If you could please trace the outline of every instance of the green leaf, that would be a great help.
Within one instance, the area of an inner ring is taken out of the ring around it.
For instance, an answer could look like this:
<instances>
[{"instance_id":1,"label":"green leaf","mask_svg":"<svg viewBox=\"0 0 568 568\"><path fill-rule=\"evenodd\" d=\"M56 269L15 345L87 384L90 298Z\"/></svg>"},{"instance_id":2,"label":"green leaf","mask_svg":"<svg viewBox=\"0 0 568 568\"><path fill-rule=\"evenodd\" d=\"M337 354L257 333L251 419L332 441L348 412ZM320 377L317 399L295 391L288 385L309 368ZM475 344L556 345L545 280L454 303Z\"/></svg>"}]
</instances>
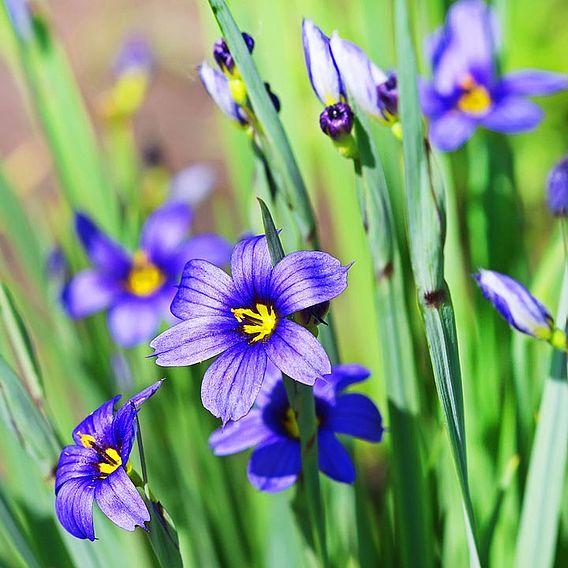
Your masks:
<instances>
[{"instance_id":1,"label":"green leaf","mask_svg":"<svg viewBox=\"0 0 568 568\"><path fill-rule=\"evenodd\" d=\"M179 546L179 540L175 526L170 516L161 503L145 497L145 501L151 516L148 535L153 550L162 567L165 568L181 568L183 564Z\"/></svg>"}]
</instances>

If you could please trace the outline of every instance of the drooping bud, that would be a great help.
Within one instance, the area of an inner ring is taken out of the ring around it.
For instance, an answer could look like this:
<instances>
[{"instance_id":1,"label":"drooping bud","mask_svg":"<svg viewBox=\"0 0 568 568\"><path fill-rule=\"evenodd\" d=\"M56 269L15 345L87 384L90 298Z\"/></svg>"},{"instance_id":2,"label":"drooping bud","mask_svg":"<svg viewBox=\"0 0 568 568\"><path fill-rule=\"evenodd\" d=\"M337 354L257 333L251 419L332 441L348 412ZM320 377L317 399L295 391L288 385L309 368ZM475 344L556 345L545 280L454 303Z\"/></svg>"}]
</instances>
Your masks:
<instances>
[{"instance_id":1,"label":"drooping bud","mask_svg":"<svg viewBox=\"0 0 568 568\"><path fill-rule=\"evenodd\" d=\"M235 69L235 63L232 54L231 54L224 38L221 38L214 43L213 52L213 56L220 69L224 72L232 75ZM254 40L250 35L243 31L242 36L250 53L252 53L254 48Z\"/></svg>"},{"instance_id":2,"label":"drooping bud","mask_svg":"<svg viewBox=\"0 0 568 568\"><path fill-rule=\"evenodd\" d=\"M562 217L568 216L568 155L553 167L549 174L547 183L548 193L548 205L553 214Z\"/></svg>"},{"instance_id":3,"label":"drooping bud","mask_svg":"<svg viewBox=\"0 0 568 568\"><path fill-rule=\"evenodd\" d=\"M347 103L340 102L333 105L326 107L320 115L320 127L323 132L335 141L337 141L351 133L353 126L354 115L350 107Z\"/></svg>"}]
</instances>

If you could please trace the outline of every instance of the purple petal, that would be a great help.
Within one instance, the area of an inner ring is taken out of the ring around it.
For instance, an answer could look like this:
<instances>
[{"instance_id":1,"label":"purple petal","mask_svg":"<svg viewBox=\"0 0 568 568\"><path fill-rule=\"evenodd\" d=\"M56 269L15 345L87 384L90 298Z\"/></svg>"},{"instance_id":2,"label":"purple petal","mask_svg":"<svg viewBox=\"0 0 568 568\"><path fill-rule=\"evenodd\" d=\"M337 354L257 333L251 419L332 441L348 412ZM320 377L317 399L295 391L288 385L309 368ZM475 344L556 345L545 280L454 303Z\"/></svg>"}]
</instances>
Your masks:
<instances>
[{"instance_id":1,"label":"purple petal","mask_svg":"<svg viewBox=\"0 0 568 568\"><path fill-rule=\"evenodd\" d=\"M205 63L199 67L199 75L204 86L210 96L225 115L234 120L240 123L241 120L238 106L231 96L227 77L224 74Z\"/></svg>"},{"instance_id":2,"label":"purple petal","mask_svg":"<svg viewBox=\"0 0 568 568\"><path fill-rule=\"evenodd\" d=\"M126 277L131 267L131 260L128 254L122 247L107 236L83 213L77 212L75 215L75 224L77 233L80 240L91 263L101 270L114 277L117 281Z\"/></svg>"},{"instance_id":3,"label":"purple petal","mask_svg":"<svg viewBox=\"0 0 568 568\"><path fill-rule=\"evenodd\" d=\"M93 436L101 445L109 445L112 439L111 431L114 414L114 406L122 396L118 395L106 402L84 419L74 430L72 436L76 444L82 447L81 434L85 434Z\"/></svg>"},{"instance_id":4,"label":"purple petal","mask_svg":"<svg viewBox=\"0 0 568 568\"><path fill-rule=\"evenodd\" d=\"M56 495L61 486L73 479L79 479L88 478L92 480L100 474L98 467L96 465L100 460L100 458L94 449L76 445L71 445L63 448L60 455L56 472L55 489Z\"/></svg>"},{"instance_id":5,"label":"purple petal","mask_svg":"<svg viewBox=\"0 0 568 568\"><path fill-rule=\"evenodd\" d=\"M129 399L126 403L133 404L137 411L143 403L144 403L156 393L158 389L162 386L164 379L162 379L157 381L148 387L147 387Z\"/></svg>"},{"instance_id":6,"label":"purple petal","mask_svg":"<svg viewBox=\"0 0 568 568\"><path fill-rule=\"evenodd\" d=\"M187 236L192 220L192 210L188 205L181 203L167 203L149 216L144 225L140 241L140 248L148 253L151 260L160 265L165 265Z\"/></svg>"},{"instance_id":7,"label":"purple petal","mask_svg":"<svg viewBox=\"0 0 568 568\"><path fill-rule=\"evenodd\" d=\"M495 131L512 134L529 130L537 126L542 119L544 114L543 110L530 100L518 97L510 97L495 103L488 115L481 119L481 124L487 128Z\"/></svg>"},{"instance_id":8,"label":"purple petal","mask_svg":"<svg viewBox=\"0 0 568 568\"><path fill-rule=\"evenodd\" d=\"M123 467L120 467L97 485L95 493L95 499L102 512L114 523L125 530L132 531L138 526L144 527L144 523L150 521L150 516L145 504Z\"/></svg>"},{"instance_id":9,"label":"purple petal","mask_svg":"<svg viewBox=\"0 0 568 568\"><path fill-rule=\"evenodd\" d=\"M383 434L382 419L381 415L378 409L372 401L364 395L356 393L351 393L338 396L332 410L325 427L337 433L349 435L372 442L380 442Z\"/></svg>"},{"instance_id":10,"label":"purple petal","mask_svg":"<svg viewBox=\"0 0 568 568\"><path fill-rule=\"evenodd\" d=\"M246 416L235 422L230 422L223 427L216 430L212 433L209 439L209 444L215 455L219 456L228 455L240 452L260 443L272 435L272 431L266 427L263 420L261 410L252 409Z\"/></svg>"},{"instance_id":11,"label":"purple petal","mask_svg":"<svg viewBox=\"0 0 568 568\"><path fill-rule=\"evenodd\" d=\"M164 315L160 295L146 298L139 298L125 294L110 310L108 314L108 325L113 340L119 345L125 348L130 348L148 340L156 333L161 319Z\"/></svg>"},{"instance_id":12,"label":"purple petal","mask_svg":"<svg viewBox=\"0 0 568 568\"><path fill-rule=\"evenodd\" d=\"M488 84L493 76L493 62L497 39L495 16L489 7L480 0L460 0L452 5L448 13L443 39L437 42L437 47L435 73L435 84L438 91L444 94L451 94L468 73L474 75L478 81Z\"/></svg>"},{"instance_id":13,"label":"purple petal","mask_svg":"<svg viewBox=\"0 0 568 568\"><path fill-rule=\"evenodd\" d=\"M154 60L153 54L150 46L145 37L135 35L126 39L117 56L113 66L113 73L118 77L126 73L132 72L136 72L148 74L152 71Z\"/></svg>"},{"instance_id":14,"label":"purple petal","mask_svg":"<svg viewBox=\"0 0 568 568\"><path fill-rule=\"evenodd\" d=\"M445 113L452 108L453 105L449 105L447 98L442 96L434 89L433 85L422 79L419 82L420 102L422 111L427 117L436 118Z\"/></svg>"},{"instance_id":15,"label":"purple petal","mask_svg":"<svg viewBox=\"0 0 568 568\"><path fill-rule=\"evenodd\" d=\"M501 315L511 325L520 331L527 334L537 336L547 332L551 326L552 318L546 307L539 302L523 285L507 275L485 269L481 269L474 277L484 295L494 306Z\"/></svg>"},{"instance_id":16,"label":"purple petal","mask_svg":"<svg viewBox=\"0 0 568 568\"><path fill-rule=\"evenodd\" d=\"M336 394L340 393L351 385L368 379L370 375L370 370L363 366L358 364L339 364L332 367L331 374L325 376L321 379L316 381L314 388L314 395L334 399Z\"/></svg>"},{"instance_id":17,"label":"purple petal","mask_svg":"<svg viewBox=\"0 0 568 568\"><path fill-rule=\"evenodd\" d=\"M65 287L62 294L62 302L67 312L71 318L82 318L109 307L119 294L123 291L117 279L113 276L90 269L87 269L76 274Z\"/></svg>"},{"instance_id":18,"label":"purple petal","mask_svg":"<svg viewBox=\"0 0 568 568\"><path fill-rule=\"evenodd\" d=\"M354 465L347 451L332 432L325 429L320 429L318 435L318 449L319 467L321 471L336 481L346 483L353 483L356 476Z\"/></svg>"},{"instance_id":19,"label":"purple petal","mask_svg":"<svg viewBox=\"0 0 568 568\"><path fill-rule=\"evenodd\" d=\"M343 80L350 94L364 111L375 116L382 117L379 107L379 102L377 90L377 81L384 82L388 79L379 69L375 67L362 50L354 44L341 38L335 31L331 39L331 47L333 55L341 74Z\"/></svg>"},{"instance_id":20,"label":"purple petal","mask_svg":"<svg viewBox=\"0 0 568 568\"><path fill-rule=\"evenodd\" d=\"M264 344L267 353L272 362L285 374L293 379L305 384L313 385L315 380L331 372L331 367L328 356L322 346L312 334L304 328L293 322L284 319L279 321L275 330L269 340Z\"/></svg>"},{"instance_id":21,"label":"purple petal","mask_svg":"<svg viewBox=\"0 0 568 568\"><path fill-rule=\"evenodd\" d=\"M293 485L301 471L301 453L299 441L276 437L264 445L256 448L251 455L248 467L248 477L251 484L260 491L273 492L279 492Z\"/></svg>"},{"instance_id":22,"label":"purple petal","mask_svg":"<svg viewBox=\"0 0 568 568\"><path fill-rule=\"evenodd\" d=\"M509 95L525 96L534 95L547 95L568 89L568 75L564 74L537 70L523 70L510 73L503 77L499 85L503 92Z\"/></svg>"},{"instance_id":23,"label":"purple petal","mask_svg":"<svg viewBox=\"0 0 568 568\"><path fill-rule=\"evenodd\" d=\"M235 246L231 259L231 269L233 281L243 301L243 306L238 307L252 306L258 301L267 300L270 289L270 278L272 271L272 264L265 236L260 236L244 239Z\"/></svg>"},{"instance_id":24,"label":"purple petal","mask_svg":"<svg viewBox=\"0 0 568 568\"><path fill-rule=\"evenodd\" d=\"M217 417L221 418L224 424L231 420L237 420L247 414L252 407L263 382L267 365L267 357L262 344L250 344L243 341L224 352L209 368L204 376L201 389L201 396L204 407Z\"/></svg>"},{"instance_id":25,"label":"purple petal","mask_svg":"<svg viewBox=\"0 0 568 568\"><path fill-rule=\"evenodd\" d=\"M310 20L304 19L302 25L302 36L305 59L309 77L314 91L322 103L327 106L334 104L340 101L342 89L340 76L332 55L329 42L329 38Z\"/></svg>"},{"instance_id":26,"label":"purple petal","mask_svg":"<svg viewBox=\"0 0 568 568\"><path fill-rule=\"evenodd\" d=\"M274 268L270 283L271 295L275 300L275 308L279 317L285 317L301 310L332 299L342 293L347 288L347 277L348 267L343 267L339 260L324 252L297 251L283 258Z\"/></svg>"},{"instance_id":27,"label":"purple petal","mask_svg":"<svg viewBox=\"0 0 568 568\"><path fill-rule=\"evenodd\" d=\"M168 201L177 203L181 202L191 206L195 206L204 201L211 193L214 187L217 177L215 170L211 167L205 164L198 163L185 168L175 174L170 183L170 192Z\"/></svg>"},{"instance_id":28,"label":"purple petal","mask_svg":"<svg viewBox=\"0 0 568 568\"><path fill-rule=\"evenodd\" d=\"M22 40L26 41L30 39L32 34L32 21L30 7L28 0L8 0L4 3L9 18L15 31Z\"/></svg>"},{"instance_id":29,"label":"purple petal","mask_svg":"<svg viewBox=\"0 0 568 568\"><path fill-rule=\"evenodd\" d=\"M187 242L179 248L171 262L171 272L178 275L189 260L199 259L204 260L221 267L226 266L229 262L233 248L233 244L229 241L218 235L214 234L202 234L189 238Z\"/></svg>"},{"instance_id":30,"label":"purple petal","mask_svg":"<svg viewBox=\"0 0 568 568\"><path fill-rule=\"evenodd\" d=\"M87 538L93 542L95 538L93 520L93 502L96 484L90 479L75 479L67 482L58 489L55 506L57 516L62 526L71 534L77 538L82 539Z\"/></svg>"},{"instance_id":31,"label":"purple petal","mask_svg":"<svg viewBox=\"0 0 568 568\"><path fill-rule=\"evenodd\" d=\"M276 385L282 381L282 373L269 359L263 383L260 391L257 397L255 404L258 408L262 408L272 401Z\"/></svg>"},{"instance_id":32,"label":"purple petal","mask_svg":"<svg viewBox=\"0 0 568 568\"><path fill-rule=\"evenodd\" d=\"M554 165L548 176L547 183L547 189L548 205L552 213L559 216L568 216L568 155Z\"/></svg>"},{"instance_id":33,"label":"purple petal","mask_svg":"<svg viewBox=\"0 0 568 568\"><path fill-rule=\"evenodd\" d=\"M476 128L477 122L473 117L470 117L456 110L452 110L439 118L433 120L430 124L429 131L429 137L433 145L438 149L442 151L448 152L456 150L464 144L471 136Z\"/></svg>"},{"instance_id":34,"label":"purple petal","mask_svg":"<svg viewBox=\"0 0 568 568\"><path fill-rule=\"evenodd\" d=\"M243 341L242 335L235 331L236 321L225 316L198 316L178 324L164 332L153 340L150 345L155 351L153 355L157 357L156 363L161 366L189 366L209 359Z\"/></svg>"},{"instance_id":35,"label":"purple petal","mask_svg":"<svg viewBox=\"0 0 568 568\"><path fill-rule=\"evenodd\" d=\"M185 320L200 316L224 316L235 319L230 312L231 308L238 307L242 301L231 279L226 273L210 263L202 260L191 260L185 267L179 287L171 306L171 312L177 317Z\"/></svg>"}]
</instances>

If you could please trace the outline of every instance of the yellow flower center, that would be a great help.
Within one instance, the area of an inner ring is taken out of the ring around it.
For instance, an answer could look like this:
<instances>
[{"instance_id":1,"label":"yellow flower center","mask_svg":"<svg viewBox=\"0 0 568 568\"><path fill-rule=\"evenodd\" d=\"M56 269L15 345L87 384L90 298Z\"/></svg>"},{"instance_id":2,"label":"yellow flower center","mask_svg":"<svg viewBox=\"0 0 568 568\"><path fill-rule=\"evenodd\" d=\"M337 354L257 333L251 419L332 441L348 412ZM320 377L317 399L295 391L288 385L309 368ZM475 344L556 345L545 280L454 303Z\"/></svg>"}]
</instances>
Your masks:
<instances>
[{"instance_id":1,"label":"yellow flower center","mask_svg":"<svg viewBox=\"0 0 568 568\"><path fill-rule=\"evenodd\" d=\"M262 340L271 335L276 325L277 318L274 309L264 304L256 303L256 312L250 309L242 308L231 310L233 314L239 323L244 323L241 330L248 335L255 335L251 342L256 342Z\"/></svg>"},{"instance_id":2,"label":"yellow flower center","mask_svg":"<svg viewBox=\"0 0 568 568\"><path fill-rule=\"evenodd\" d=\"M464 91L459 100L458 101L458 108L465 113L476 115L485 113L491 105L491 97L486 88L481 85L477 84L475 80L471 75L467 75L460 83L460 88Z\"/></svg>"},{"instance_id":3,"label":"yellow flower center","mask_svg":"<svg viewBox=\"0 0 568 568\"><path fill-rule=\"evenodd\" d=\"M295 413L291 407L288 407L287 411L282 424L286 433L291 437L295 439L300 439L300 434L299 429Z\"/></svg>"},{"instance_id":4,"label":"yellow flower center","mask_svg":"<svg viewBox=\"0 0 568 568\"><path fill-rule=\"evenodd\" d=\"M161 270L149 260L148 255L143 251L138 251L134 254L133 265L128 275L126 285L127 289L133 294L140 297L145 297L150 295L160 288L165 281L165 276Z\"/></svg>"},{"instance_id":5,"label":"yellow flower center","mask_svg":"<svg viewBox=\"0 0 568 568\"><path fill-rule=\"evenodd\" d=\"M119 468L122 464L122 460L119 453L113 448L103 448L96 443L96 439L91 435L87 434L81 434L79 431L80 441L85 448L91 448L95 450L102 460L97 465L101 474L100 478L104 479ZM127 474L131 469L129 461L126 466Z\"/></svg>"}]
</instances>

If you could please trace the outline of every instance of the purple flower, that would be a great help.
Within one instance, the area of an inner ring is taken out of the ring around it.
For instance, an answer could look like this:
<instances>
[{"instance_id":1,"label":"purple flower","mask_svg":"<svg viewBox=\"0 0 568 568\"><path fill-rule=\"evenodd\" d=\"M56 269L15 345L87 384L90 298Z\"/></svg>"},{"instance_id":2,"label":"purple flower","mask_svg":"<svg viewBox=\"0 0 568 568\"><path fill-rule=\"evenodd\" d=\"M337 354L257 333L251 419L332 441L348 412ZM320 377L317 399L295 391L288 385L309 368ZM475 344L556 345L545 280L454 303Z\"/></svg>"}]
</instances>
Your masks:
<instances>
[{"instance_id":1,"label":"purple flower","mask_svg":"<svg viewBox=\"0 0 568 568\"><path fill-rule=\"evenodd\" d=\"M349 105L346 103L339 102L325 108L321 114L319 120L321 130L333 140L338 140L350 134L353 127L353 113Z\"/></svg>"},{"instance_id":2,"label":"purple flower","mask_svg":"<svg viewBox=\"0 0 568 568\"><path fill-rule=\"evenodd\" d=\"M233 251L231 261L231 277L210 263L202 260L191 260L185 267L180 285L171 307L172 313L183 321L160 335L151 342L158 364L164 366L183 366L195 364L221 354L205 373L201 390L203 405L223 422L239 419L250 410L263 383L269 360L291 378L312 386L317 378L330 372L330 362L321 345L310 332L288 318L297 312L336 297L347 288L347 267L342 266L338 260L326 253L302 251L289 254L273 268L265 237L259 236L240 241Z\"/></svg>"},{"instance_id":3,"label":"purple flower","mask_svg":"<svg viewBox=\"0 0 568 568\"><path fill-rule=\"evenodd\" d=\"M236 122L240 125L247 125L247 120L246 115L242 108L234 99L231 92L229 79L221 72L204 62L199 67L199 75L204 86L210 96L225 115Z\"/></svg>"},{"instance_id":4,"label":"purple flower","mask_svg":"<svg viewBox=\"0 0 568 568\"><path fill-rule=\"evenodd\" d=\"M128 73L140 73L148 76L152 71L154 64L154 59L152 51L148 42L143 36L133 35L125 40L117 56L113 66L113 72L118 77Z\"/></svg>"},{"instance_id":5,"label":"purple flower","mask_svg":"<svg viewBox=\"0 0 568 568\"><path fill-rule=\"evenodd\" d=\"M554 166L549 175L547 183L548 189L548 205L553 214L559 216L568 216L568 155Z\"/></svg>"},{"instance_id":6,"label":"purple flower","mask_svg":"<svg viewBox=\"0 0 568 568\"><path fill-rule=\"evenodd\" d=\"M295 483L301 471L301 453L298 427L294 413L289 405L281 373L271 366L264 384L254 407L246 417L217 430L211 435L209 442L215 454L221 456L240 452L254 446L248 468L248 478L252 485L261 491L276 492L286 489ZM335 435L344 434L372 442L380 442L383 434L381 414L372 401L362 394L342 392L350 385L367 379L371 373L363 367L355 364L333 366L331 374L315 381L314 391L318 429L318 449L320 470L335 481L352 484L356 475L353 463L348 453Z\"/></svg>"},{"instance_id":7,"label":"purple flower","mask_svg":"<svg viewBox=\"0 0 568 568\"><path fill-rule=\"evenodd\" d=\"M433 33L428 42L428 50L433 70L433 83L425 81L420 84L422 111L430 119L429 136L434 145L442 151L454 151L468 140L478 126L505 133L516 133L533 129L541 120L544 112L526 97L530 95L546 95L568 88L568 75L534 70L517 71L501 77L496 74L495 59L498 40L496 19L492 10L480 0L459 0L450 7L444 27Z\"/></svg>"},{"instance_id":8,"label":"purple flower","mask_svg":"<svg viewBox=\"0 0 568 568\"><path fill-rule=\"evenodd\" d=\"M391 71L388 76L368 58L361 48L349 41L342 39L335 31L331 38L330 43L332 52L344 82L347 87L349 94L365 112L382 121L390 124L398 122L398 99L396 75Z\"/></svg>"},{"instance_id":9,"label":"purple flower","mask_svg":"<svg viewBox=\"0 0 568 568\"><path fill-rule=\"evenodd\" d=\"M124 347L131 347L149 339L155 334L162 318L168 316L168 308L175 293L175 285L184 265L188 260L197 258L206 259L221 266L227 263L232 248L229 242L216 235L206 234L186 238L191 221L191 210L186 204L172 203L164 206L149 216L142 230L138 249L133 255L107 236L84 214L78 212L75 219L78 236L93 267L76 274L63 291L62 300L69 315L73 318L81 318L108 308L108 323L111 335L116 343Z\"/></svg>"},{"instance_id":10,"label":"purple flower","mask_svg":"<svg viewBox=\"0 0 568 568\"><path fill-rule=\"evenodd\" d=\"M214 43L213 52L213 56L217 64L222 71L230 76L234 74L236 69L234 60L231 54L224 38L221 38ZM250 53L252 53L254 48L255 43L253 38L245 32L243 32L242 36Z\"/></svg>"},{"instance_id":11,"label":"purple flower","mask_svg":"<svg viewBox=\"0 0 568 568\"><path fill-rule=\"evenodd\" d=\"M158 381L129 400L114 414L114 406L121 397L117 396L105 403L81 422L73 431L74 445L63 447L57 467L55 484L56 514L63 527L74 536L80 539L95 540L93 520L93 502L96 501L102 512L119 527L130 531L150 520L148 510L128 474L131 469L129 458L136 435L136 415L141 405L157 391L163 381Z\"/></svg>"},{"instance_id":12,"label":"purple flower","mask_svg":"<svg viewBox=\"0 0 568 568\"><path fill-rule=\"evenodd\" d=\"M217 178L215 170L207 164L201 163L196 163L181 170L173 176L171 180L168 201L185 203L191 206L196 206L205 200L212 192L216 182Z\"/></svg>"}]
</instances>

